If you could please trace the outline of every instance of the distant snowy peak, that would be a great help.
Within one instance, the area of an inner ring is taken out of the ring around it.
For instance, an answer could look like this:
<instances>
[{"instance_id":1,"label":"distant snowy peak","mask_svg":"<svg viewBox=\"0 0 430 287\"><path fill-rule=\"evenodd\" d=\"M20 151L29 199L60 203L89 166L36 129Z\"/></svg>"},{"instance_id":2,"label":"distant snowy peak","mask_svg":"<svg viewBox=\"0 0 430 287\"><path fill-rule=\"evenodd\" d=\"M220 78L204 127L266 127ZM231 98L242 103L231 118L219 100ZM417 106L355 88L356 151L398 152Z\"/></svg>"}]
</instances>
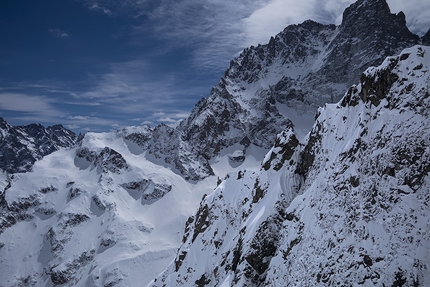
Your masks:
<instances>
[{"instance_id":1,"label":"distant snowy peak","mask_svg":"<svg viewBox=\"0 0 430 287\"><path fill-rule=\"evenodd\" d=\"M25 172L31 169L35 161L40 159L44 156L49 154L62 148L72 147L77 140L76 134L60 125L51 126L46 128L39 124L32 124L24 126L12 126L2 118L0 118L0 169L8 173Z\"/></svg>"},{"instance_id":2,"label":"distant snowy peak","mask_svg":"<svg viewBox=\"0 0 430 287\"><path fill-rule=\"evenodd\" d=\"M227 176L212 194L203 199L195 216L187 221L183 243L171 265L152 282L151 286L385 286L428 286L430 282L430 262L428 225L430 221L429 197L430 179L430 112L430 47L416 46L403 51L399 56L387 58L381 66L367 69L363 74L359 84L353 86L337 104L328 104L321 108L311 132L303 143L299 143L290 127L278 135L274 145L265 158L259 172L244 171Z\"/></svg>"},{"instance_id":3,"label":"distant snowy peak","mask_svg":"<svg viewBox=\"0 0 430 287\"><path fill-rule=\"evenodd\" d=\"M7 175L0 173L0 285L5 287L24 286L137 286L146 284L163 270L173 258L180 242L182 227L187 218L196 210L203 195L210 193L215 185L216 179L212 177L192 185L170 169L147 161L141 148L126 138L132 135L144 135L150 128L142 127L130 127L119 132L95 133L89 132L79 141L79 145L69 149L62 149L44 157L35 163L31 172Z\"/></svg>"}]
</instances>

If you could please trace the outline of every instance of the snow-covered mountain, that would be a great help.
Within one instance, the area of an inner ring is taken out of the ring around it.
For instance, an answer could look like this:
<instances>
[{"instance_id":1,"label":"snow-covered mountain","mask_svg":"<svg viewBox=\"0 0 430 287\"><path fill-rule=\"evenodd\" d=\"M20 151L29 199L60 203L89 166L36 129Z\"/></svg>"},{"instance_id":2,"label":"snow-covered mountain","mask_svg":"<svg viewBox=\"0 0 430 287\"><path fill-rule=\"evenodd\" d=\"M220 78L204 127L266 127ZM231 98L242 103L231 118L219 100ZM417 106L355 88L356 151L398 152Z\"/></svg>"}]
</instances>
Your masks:
<instances>
[{"instance_id":1,"label":"snow-covered mountain","mask_svg":"<svg viewBox=\"0 0 430 287\"><path fill-rule=\"evenodd\" d=\"M247 48L236 58L232 60L224 75L212 90L209 97L199 101L187 119L183 121L177 129L173 130L167 141L169 156L157 156L158 151L148 150L159 159L166 158L166 163L191 180L198 180L214 173L207 164L225 149L236 145L236 151L246 155L249 147L255 146L268 150L278 134L287 126L294 126L297 135L300 139L310 130L318 106L338 101L349 86L358 81L361 74L369 66L381 64L385 58L399 53L404 49L420 43L430 45L428 35L421 38L411 33L407 28L404 13L392 14L385 0L359 0L344 11L342 23L338 26L320 24L310 20L298 25L290 25L277 35L271 38L268 44ZM192 166L198 166L200 170L194 170ZM183 158L192 159L184 162Z\"/></svg>"},{"instance_id":2,"label":"snow-covered mountain","mask_svg":"<svg viewBox=\"0 0 430 287\"><path fill-rule=\"evenodd\" d=\"M429 285L429 162L429 47L419 46L406 50L399 56L387 59L382 66L364 71L370 65L380 65L385 58L417 43L430 45L430 31L420 39L406 28L403 13L391 14L385 0L359 0L346 10L341 26L319 24L311 21L289 26L266 45L245 49L231 64L209 97L199 101L189 117L176 128L163 125L152 127L130 127L111 133L89 133L80 138L59 126L44 129L40 126L12 127L1 119L0 167L7 173L0 173L0 286L145 286L155 278L154 286L229 286L233 285L310 286L344 285L385 286ZM338 101L319 110L315 121L316 106Z\"/></svg>"},{"instance_id":3,"label":"snow-covered mountain","mask_svg":"<svg viewBox=\"0 0 430 287\"><path fill-rule=\"evenodd\" d=\"M30 170L35 162L44 156L60 149L72 147L76 143L77 139L76 134L60 125L56 125L45 128L39 124L32 124L24 126L12 126L2 118L0 116L0 170L9 173L25 172Z\"/></svg>"},{"instance_id":4,"label":"snow-covered mountain","mask_svg":"<svg viewBox=\"0 0 430 287\"><path fill-rule=\"evenodd\" d=\"M183 226L187 218L195 212L203 195L211 192L216 184L216 177L210 177L193 185L168 169L147 161L142 148L123 137L126 131L107 133L87 133L78 147L60 150L45 157L34 164L32 172L0 176L0 286L145 286L166 267L174 257L182 237Z\"/></svg>"},{"instance_id":5,"label":"snow-covered mountain","mask_svg":"<svg viewBox=\"0 0 430 287\"><path fill-rule=\"evenodd\" d=\"M399 56L387 58L381 66L367 69L362 75L358 85L353 85L337 104L327 104L320 109L310 134L300 143L290 125L277 136L273 147L263 160L260 171L242 171L230 174L220 183L214 192L203 199L196 215L188 219L181 247L171 265L152 282L149 286L430 286L430 112L430 47L416 46L403 51Z\"/></svg>"}]
</instances>

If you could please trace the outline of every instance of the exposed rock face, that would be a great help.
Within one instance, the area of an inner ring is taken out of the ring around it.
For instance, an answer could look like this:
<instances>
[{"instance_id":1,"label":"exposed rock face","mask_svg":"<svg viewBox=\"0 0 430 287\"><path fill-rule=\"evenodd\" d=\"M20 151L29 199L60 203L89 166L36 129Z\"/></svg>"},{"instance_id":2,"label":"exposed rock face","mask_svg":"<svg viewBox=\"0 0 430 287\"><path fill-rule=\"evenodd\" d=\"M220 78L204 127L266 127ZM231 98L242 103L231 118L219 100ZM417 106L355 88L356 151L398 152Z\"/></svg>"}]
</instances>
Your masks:
<instances>
[{"instance_id":1,"label":"exposed rock face","mask_svg":"<svg viewBox=\"0 0 430 287\"><path fill-rule=\"evenodd\" d=\"M31 170L35 161L40 159L44 156L49 154L62 148L68 148L73 146L76 142L77 138L76 134L60 125L56 125L45 128L39 124L33 124L25 126L12 126L7 122L0 118L0 169L8 173L25 172Z\"/></svg>"},{"instance_id":2,"label":"exposed rock face","mask_svg":"<svg viewBox=\"0 0 430 287\"><path fill-rule=\"evenodd\" d=\"M118 131L118 135L122 137L126 140L139 146L143 150L140 152L146 151L146 157L153 162L172 168L172 170L181 175L187 180L192 181L196 181L214 174L212 169L208 161L209 158L202 154L197 147L192 146L189 141L183 140L181 132L169 126L163 124L153 128L149 127L137 128L128 128Z\"/></svg>"},{"instance_id":3,"label":"exposed rock face","mask_svg":"<svg viewBox=\"0 0 430 287\"><path fill-rule=\"evenodd\" d=\"M404 13L392 14L385 0L359 0L345 10L341 25L324 25L309 20L297 25L290 25L277 35L271 38L268 44L247 48L236 58L232 60L224 75L212 90L210 96L198 102L188 119L184 120L176 130L163 126L157 127L153 135L143 140L151 155L164 161L190 180L197 180L213 173L207 162L223 149L236 144L242 144L244 151L250 144L269 149L275 139L275 135L285 128L293 126L291 113L313 116L318 106L339 101L348 87L357 82L362 72L371 65L379 65L387 57L398 53L402 50L415 44L427 42L428 35L421 39L408 30ZM159 135L159 130L163 130L163 136Z\"/></svg>"},{"instance_id":4,"label":"exposed rock face","mask_svg":"<svg viewBox=\"0 0 430 287\"><path fill-rule=\"evenodd\" d=\"M229 175L212 194L204 198L195 217L188 220L182 245L175 260L150 286L351 286L428 286L430 282L430 262L428 225L430 221L429 195L430 181L430 131L428 127L430 122L430 47L416 46L402 52L399 56L387 58L379 68L369 68L361 76L360 84L353 86L337 104L329 104L319 110L312 132L303 144L298 143L292 130L288 128L278 135L276 142L264 160L260 172L245 172Z\"/></svg>"}]
</instances>

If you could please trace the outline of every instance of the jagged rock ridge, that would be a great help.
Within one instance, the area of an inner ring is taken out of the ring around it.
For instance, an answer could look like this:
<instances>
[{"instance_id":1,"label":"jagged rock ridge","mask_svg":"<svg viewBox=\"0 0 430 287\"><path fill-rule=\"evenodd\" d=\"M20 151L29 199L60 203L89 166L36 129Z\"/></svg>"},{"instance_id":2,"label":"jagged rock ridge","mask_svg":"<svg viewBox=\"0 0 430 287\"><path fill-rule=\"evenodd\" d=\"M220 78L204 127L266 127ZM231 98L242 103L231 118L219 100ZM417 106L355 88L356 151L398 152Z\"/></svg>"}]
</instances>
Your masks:
<instances>
[{"instance_id":1,"label":"jagged rock ridge","mask_svg":"<svg viewBox=\"0 0 430 287\"><path fill-rule=\"evenodd\" d=\"M275 144L265 158L260 172L241 172L229 175L212 194L203 199L196 215L187 221L183 243L174 261L150 286L411 286L428 286L430 282L430 262L428 225L430 221L429 195L430 181L430 132L428 128L430 123L430 47L416 46L402 52L399 56L387 58L379 68L369 68L362 74L359 85L353 85L337 104L328 104L321 108L311 132L303 143L299 143L290 126L277 136Z\"/></svg>"},{"instance_id":2,"label":"jagged rock ridge","mask_svg":"<svg viewBox=\"0 0 430 287\"><path fill-rule=\"evenodd\" d=\"M12 126L2 118L0 118L0 169L8 173L27 172L31 169L35 161L49 154L62 148L68 148L73 146L76 142L78 138L76 134L60 125L56 125L45 128L39 124L32 124L24 126Z\"/></svg>"},{"instance_id":3,"label":"jagged rock ridge","mask_svg":"<svg viewBox=\"0 0 430 287\"><path fill-rule=\"evenodd\" d=\"M415 44L428 42L427 36L420 38L409 31L406 26L405 15L401 12L396 15L391 13L385 0L359 0L345 10L342 23L338 26L320 24L310 20L298 25L290 25L277 35L271 38L268 44L247 48L236 58L232 60L224 75L212 90L209 97L198 102L188 118L182 122L178 128L167 130L167 127L158 127L150 137L155 143L148 146L148 154L152 155L158 160L162 160L190 180L197 180L213 173L208 162L224 148L239 144L245 157L248 146L253 145L269 149L275 139L275 135L286 127L295 125L296 132L304 128L304 133L309 131L312 121L305 127L298 127L304 121L300 117L313 118L317 107L329 102L337 102L349 86L359 80L360 75L368 66L380 64L387 57L398 53L404 49ZM166 130L161 137L157 130ZM294 123L290 120L295 117L300 118Z\"/></svg>"}]
</instances>

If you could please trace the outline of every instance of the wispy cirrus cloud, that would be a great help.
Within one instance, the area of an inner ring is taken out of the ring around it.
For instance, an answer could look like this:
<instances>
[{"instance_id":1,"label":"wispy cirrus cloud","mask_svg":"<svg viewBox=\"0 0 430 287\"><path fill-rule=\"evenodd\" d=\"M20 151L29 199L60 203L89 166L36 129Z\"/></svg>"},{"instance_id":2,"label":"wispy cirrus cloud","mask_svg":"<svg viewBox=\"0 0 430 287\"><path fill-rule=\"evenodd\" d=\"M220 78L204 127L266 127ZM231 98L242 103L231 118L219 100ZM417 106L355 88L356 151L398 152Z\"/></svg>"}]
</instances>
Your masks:
<instances>
[{"instance_id":1,"label":"wispy cirrus cloud","mask_svg":"<svg viewBox=\"0 0 430 287\"><path fill-rule=\"evenodd\" d=\"M97 131L109 130L128 125L143 124L155 125L161 123L175 126L183 119L187 117L197 97L207 96L210 90L208 86L200 83L198 79L184 79L183 75L174 73L155 72L152 67L144 60L140 59L122 63L109 64L105 73L94 75L88 75L85 83L79 88L74 87L74 83L58 82L45 80L34 82L17 82L10 86L3 87L0 91L0 111L8 112L7 118L16 124L24 124L30 122L40 122L46 124L53 124L60 123L67 127L80 131L88 130Z\"/></svg>"},{"instance_id":2,"label":"wispy cirrus cloud","mask_svg":"<svg viewBox=\"0 0 430 287\"><path fill-rule=\"evenodd\" d=\"M65 38L69 37L69 34L66 32L59 29L48 29L48 33L55 37L60 38Z\"/></svg>"},{"instance_id":3,"label":"wispy cirrus cloud","mask_svg":"<svg viewBox=\"0 0 430 287\"><path fill-rule=\"evenodd\" d=\"M142 21L134 26L135 42L144 35L150 33L161 39L168 41L169 45L176 47L181 46L188 47L192 51L194 66L203 69L210 69L221 70L225 69L230 59L244 48L253 45L267 43L271 36L275 35L288 25L300 23L308 19L312 19L324 23L340 23L344 9L355 1L351 0L327 0L323 1L311 0L241 0L237 1L213 0L174 0L148 1L128 0L120 3L109 0L91 0L91 3L97 3L101 6L109 7L113 10L120 11L124 14L128 13L130 17ZM426 0L412 0L408 1L394 0L387 0L394 14L403 10L407 17L408 25L412 31L421 35L427 31L430 25L430 2Z\"/></svg>"},{"instance_id":4,"label":"wispy cirrus cloud","mask_svg":"<svg viewBox=\"0 0 430 287\"><path fill-rule=\"evenodd\" d=\"M243 28L242 20L252 14L252 12L266 4L269 0L258 0L254 1L246 0L232 2L219 0L208 1L190 0L182 0L176 1L168 0L164 0L151 9L142 9L138 17L148 17L150 25L146 21L140 25L135 27L134 32L138 35L142 35L149 32L161 39L177 47L184 47L189 49L193 55L193 64L195 68L204 69L224 70L231 58L239 52L244 46L244 40L246 37L246 32Z\"/></svg>"},{"instance_id":5,"label":"wispy cirrus cloud","mask_svg":"<svg viewBox=\"0 0 430 287\"><path fill-rule=\"evenodd\" d=\"M88 80L94 84L89 90L73 95L75 102L94 102L100 104L104 110L119 117L126 117L132 121L136 119L142 123L147 124L151 124L164 123L173 125L177 123L188 116L192 106L196 101L196 97L208 96L210 90L207 86L200 83L198 79L193 79L183 78L183 75L172 72L156 72L152 68L144 59L139 59L123 63L110 64L110 71L104 74L91 76Z\"/></svg>"},{"instance_id":6,"label":"wispy cirrus cloud","mask_svg":"<svg viewBox=\"0 0 430 287\"><path fill-rule=\"evenodd\" d=\"M109 9L105 7L101 6L97 3L96 2L92 3L90 3L92 2L88 3L88 7L90 10L94 10L107 15L109 16L113 16L113 12Z\"/></svg>"},{"instance_id":7,"label":"wispy cirrus cloud","mask_svg":"<svg viewBox=\"0 0 430 287\"><path fill-rule=\"evenodd\" d=\"M49 117L56 117L62 115L54 105L55 100L44 96L36 96L17 93L3 92L5 93L0 93L0 109L9 111L29 113L38 114L43 115Z\"/></svg>"}]
</instances>

